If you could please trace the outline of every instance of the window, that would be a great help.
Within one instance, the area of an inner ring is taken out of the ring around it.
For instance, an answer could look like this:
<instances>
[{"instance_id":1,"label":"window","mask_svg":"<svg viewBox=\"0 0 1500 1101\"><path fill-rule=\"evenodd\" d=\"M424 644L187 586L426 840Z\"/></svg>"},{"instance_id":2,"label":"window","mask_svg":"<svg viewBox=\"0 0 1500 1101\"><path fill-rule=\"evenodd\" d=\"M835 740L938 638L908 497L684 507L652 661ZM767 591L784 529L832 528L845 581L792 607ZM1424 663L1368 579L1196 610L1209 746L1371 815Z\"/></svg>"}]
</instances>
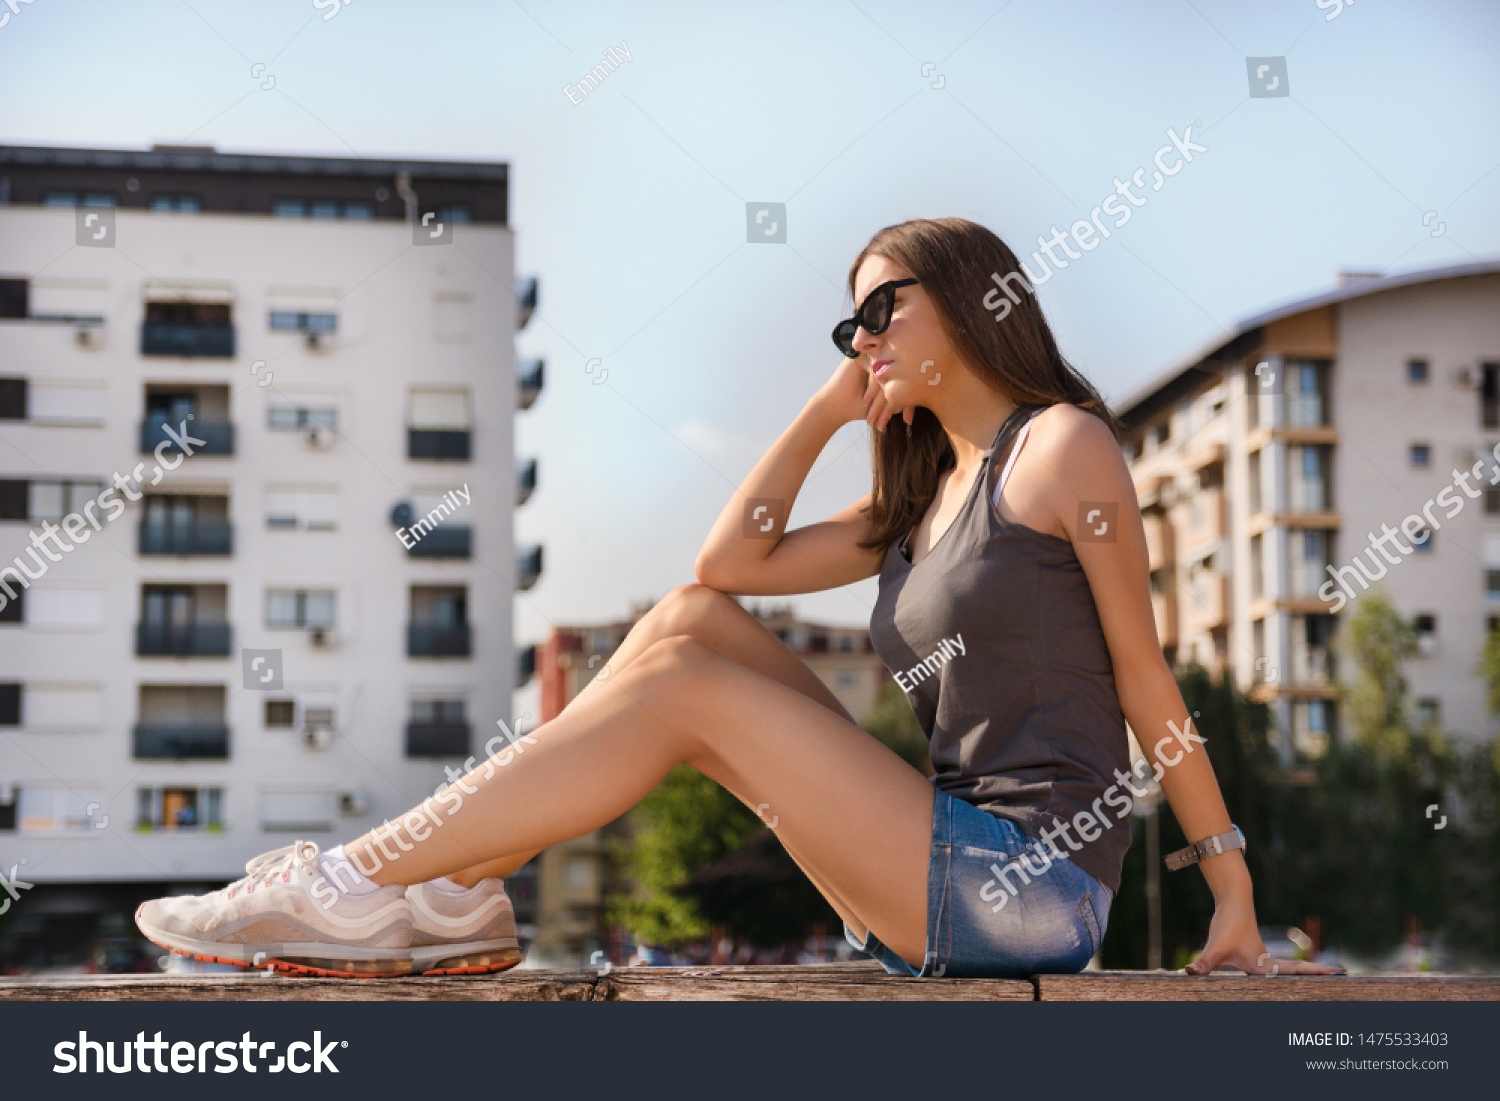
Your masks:
<instances>
[{"instance_id":1,"label":"window","mask_svg":"<svg viewBox=\"0 0 1500 1101\"><path fill-rule=\"evenodd\" d=\"M1424 359L1410 359L1407 364L1407 377L1409 382L1415 384L1422 384L1427 382L1429 378L1429 362Z\"/></svg>"},{"instance_id":2,"label":"window","mask_svg":"<svg viewBox=\"0 0 1500 1101\"><path fill-rule=\"evenodd\" d=\"M1252 598L1261 597L1264 593L1264 567L1263 538L1262 534L1255 534L1250 541L1250 581Z\"/></svg>"},{"instance_id":3,"label":"window","mask_svg":"<svg viewBox=\"0 0 1500 1101\"><path fill-rule=\"evenodd\" d=\"M1412 628L1415 634L1418 651L1422 656L1431 656L1435 653L1437 645L1436 630L1436 616L1432 614L1417 614L1412 621Z\"/></svg>"},{"instance_id":4,"label":"window","mask_svg":"<svg viewBox=\"0 0 1500 1101\"><path fill-rule=\"evenodd\" d=\"M334 621L335 594L334 590L282 590L272 589L267 592L267 626L274 628L331 627Z\"/></svg>"},{"instance_id":5,"label":"window","mask_svg":"<svg viewBox=\"0 0 1500 1101\"><path fill-rule=\"evenodd\" d=\"M162 212L197 213L201 208L201 203L197 196L185 195L155 195L149 200L148 207L151 211Z\"/></svg>"},{"instance_id":6,"label":"window","mask_svg":"<svg viewBox=\"0 0 1500 1101\"><path fill-rule=\"evenodd\" d=\"M118 205L114 193L92 192L83 193L52 191L43 194L42 205L50 207L75 207L80 206L89 207L112 208Z\"/></svg>"},{"instance_id":7,"label":"window","mask_svg":"<svg viewBox=\"0 0 1500 1101\"><path fill-rule=\"evenodd\" d=\"M839 672L838 677L838 683L840 687L847 688L854 687L858 682L858 677L855 671L846 669Z\"/></svg>"},{"instance_id":8,"label":"window","mask_svg":"<svg viewBox=\"0 0 1500 1101\"><path fill-rule=\"evenodd\" d=\"M854 636L848 633L844 633L840 637L838 648L840 652L851 653L855 651Z\"/></svg>"},{"instance_id":9,"label":"window","mask_svg":"<svg viewBox=\"0 0 1500 1101\"><path fill-rule=\"evenodd\" d=\"M12 682L8 683L0 683L0 726L21 726L21 695L22 687L20 683Z\"/></svg>"},{"instance_id":10,"label":"window","mask_svg":"<svg viewBox=\"0 0 1500 1101\"><path fill-rule=\"evenodd\" d=\"M438 219L446 223L465 224L472 221L471 209L465 204L455 203L440 205L437 209Z\"/></svg>"},{"instance_id":11,"label":"window","mask_svg":"<svg viewBox=\"0 0 1500 1101\"><path fill-rule=\"evenodd\" d=\"M29 519L57 521L72 513L81 513L86 502L99 496L104 488L103 482L38 480L29 482L28 493Z\"/></svg>"},{"instance_id":12,"label":"window","mask_svg":"<svg viewBox=\"0 0 1500 1101\"><path fill-rule=\"evenodd\" d=\"M1500 569L1492 568L1486 570L1486 580L1487 600L1492 603L1500 603Z\"/></svg>"},{"instance_id":13,"label":"window","mask_svg":"<svg viewBox=\"0 0 1500 1101\"><path fill-rule=\"evenodd\" d=\"M273 486L268 487L266 497L266 527L271 530L333 531L338 529L338 490L331 487Z\"/></svg>"},{"instance_id":14,"label":"window","mask_svg":"<svg viewBox=\"0 0 1500 1101\"><path fill-rule=\"evenodd\" d=\"M1416 700L1415 713L1419 728L1435 727L1440 721L1440 702L1437 698L1427 697Z\"/></svg>"},{"instance_id":15,"label":"window","mask_svg":"<svg viewBox=\"0 0 1500 1101\"><path fill-rule=\"evenodd\" d=\"M26 319L29 315L29 281L25 279L7 278L0 280L0 319Z\"/></svg>"},{"instance_id":16,"label":"window","mask_svg":"<svg viewBox=\"0 0 1500 1101\"><path fill-rule=\"evenodd\" d=\"M1424 469L1430 467L1431 451L1430 445L1422 443L1410 445L1409 454L1410 464L1413 468Z\"/></svg>"},{"instance_id":17,"label":"window","mask_svg":"<svg viewBox=\"0 0 1500 1101\"><path fill-rule=\"evenodd\" d=\"M332 333L337 330L337 315L332 313L319 313L284 311L272 311L269 316L269 324L272 331Z\"/></svg>"},{"instance_id":18,"label":"window","mask_svg":"<svg viewBox=\"0 0 1500 1101\"><path fill-rule=\"evenodd\" d=\"M411 719L414 723L431 724L460 723L464 721L465 704L463 699L413 699L411 703Z\"/></svg>"},{"instance_id":19,"label":"window","mask_svg":"<svg viewBox=\"0 0 1500 1101\"><path fill-rule=\"evenodd\" d=\"M310 729L317 728L330 730L334 728L335 709L331 707L305 707L303 714L303 727Z\"/></svg>"},{"instance_id":20,"label":"window","mask_svg":"<svg viewBox=\"0 0 1500 1101\"><path fill-rule=\"evenodd\" d=\"M1250 513L1253 515L1262 511L1262 466L1261 451L1257 450L1249 454L1248 461L1247 475Z\"/></svg>"},{"instance_id":21,"label":"window","mask_svg":"<svg viewBox=\"0 0 1500 1101\"><path fill-rule=\"evenodd\" d=\"M292 728L295 724L295 701L290 699L266 699L264 706L264 724L266 728Z\"/></svg>"},{"instance_id":22,"label":"window","mask_svg":"<svg viewBox=\"0 0 1500 1101\"><path fill-rule=\"evenodd\" d=\"M27 380L23 378L0 378L0 420L26 421L27 417Z\"/></svg>"},{"instance_id":23,"label":"window","mask_svg":"<svg viewBox=\"0 0 1500 1101\"><path fill-rule=\"evenodd\" d=\"M268 412L268 427L275 430L303 430L319 427L324 427L337 431L338 410L334 408L308 408L281 406L270 408Z\"/></svg>"},{"instance_id":24,"label":"window","mask_svg":"<svg viewBox=\"0 0 1500 1101\"><path fill-rule=\"evenodd\" d=\"M335 829L338 812L339 797L336 791L325 789L292 787L288 786L262 790L260 797L260 827L267 832L325 832Z\"/></svg>"},{"instance_id":25,"label":"window","mask_svg":"<svg viewBox=\"0 0 1500 1101\"><path fill-rule=\"evenodd\" d=\"M1285 369L1285 390L1287 423L1296 426L1320 426L1328 423L1328 411L1326 397L1326 365L1318 362L1304 361L1288 364Z\"/></svg>"},{"instance_id":26,"label":"window","mask_svg":"<svg viewBox=\"0 0 1500 1101\"><path fill-rule=\"evenodd\" d=\"M102 800L97 792L83 789L22 788L18 793L16 804L17 827L20 833L56 834L91 831L95 824L95 816L101 809Z\"/></svg>"},{"instance_id":27,"label":"window","mask_svg":"<svg viewBox=\"0 0 1500 1101\"><path fill-rule=\"evenodd\" d=\"M373 205L366 201L354 201L329 198L304 199L298 198L283 198L274 200L272 206L273 215L281 217L309 217L325 219L337 219L368 220L373 217Z\"/></svg>"},{"instance_id":28,"label":"window","mask_svg":"<svg viewBox=\"0 0 1500 1101\"><path fill-rule=\"evenodd\" d=\"M217 787L178 787L143 787L137 790L137 806L136 829L143 832L155 830L169 831L206 829L212 832L222 829L223 788Z\"/></svg>"},{"instance_id":29,"label":"window","mask_svg":"<svg viewBox=\"0 0 1500 1101\"><path fill-rule=\"evenodd\" d=\"M1252 684L1260 684L1266 682L1268 661L1265 652L1265 621L1263 617L1253 620L1252 627L1253 666L1252 673Z\"/></svg>"},{"instance_id":30,"label":"window","mask_svg":"<svg viewBox=\"0 0 1500 1101\"><path fill-rule=\"evenodd\" d=\"M1485 488L1485 512L1489 515L1495 515L1500 514L1500 487L1490 486Z\"/></svg>"}]
</instances>

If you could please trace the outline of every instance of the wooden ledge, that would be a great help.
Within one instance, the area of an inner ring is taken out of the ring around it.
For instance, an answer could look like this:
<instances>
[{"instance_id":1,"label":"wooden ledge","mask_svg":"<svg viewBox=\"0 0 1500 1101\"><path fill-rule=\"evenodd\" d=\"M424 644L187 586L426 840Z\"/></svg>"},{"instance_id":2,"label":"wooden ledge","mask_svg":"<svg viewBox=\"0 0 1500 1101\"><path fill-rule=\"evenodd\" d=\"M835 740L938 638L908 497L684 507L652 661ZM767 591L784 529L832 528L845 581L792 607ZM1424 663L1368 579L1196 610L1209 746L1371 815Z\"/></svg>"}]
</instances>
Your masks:
<instances>
[{"instance_id":1,"label":"wooden ledge","mask_svg":"<svg viewBox=\"0 0 1500 1101\"><path fill-rule=\"evenodd\" d=\"M599 971L515 970L495 975L377 979L347 979L265 976L263 972L169 975L50 976L0 979L0 1001L846 1001L1373 1001L1500 1000L1500 975L1250 976L1226 972L1203 978L1171 972L1093 972L1012 979L899 978L887 975L877 963L868 962L809 966L737 966L628 968Z\"/></svg>"},{"instance_id":2,"label":"wooden ledge","mask_svg":"<svg viewBox=\"0 0 1500 1101\"><path fill-rule=\"evenodd\" d=\"M1099 971L1067 975L1034 976L1040 1001L1450 1001L1500 1000L1500 975L1408 974L1305 976L1252 976L1237 972L1217 972L1208 976L1193 976L1178 972Z\"/></svg>"}]
</instances>

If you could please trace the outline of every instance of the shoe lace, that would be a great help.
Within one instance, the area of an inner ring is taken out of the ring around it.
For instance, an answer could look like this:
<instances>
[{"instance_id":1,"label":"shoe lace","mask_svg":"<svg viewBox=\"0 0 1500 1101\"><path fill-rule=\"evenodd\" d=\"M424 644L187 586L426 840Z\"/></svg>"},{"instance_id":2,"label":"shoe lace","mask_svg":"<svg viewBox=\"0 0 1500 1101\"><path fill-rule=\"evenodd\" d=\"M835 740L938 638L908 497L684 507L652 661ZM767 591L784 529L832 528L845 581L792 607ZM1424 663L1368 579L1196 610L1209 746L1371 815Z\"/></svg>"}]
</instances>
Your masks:
<instances>
[{"instance_id":1,"label":"shoe lace","mask_svg":"<svg viewBox=\"0 0 1500 1101\"><path fill-rule=\"evenodd\" d=\"M279 878L283 883L289 882L292 869L296 868L311 874L318 869L319 846L313 841L298 840L291 845L254 857L245 864L246 875L225 888L225 898L231 898L242 888L248 893L253 892L256 886L266 886Z\"/></svg>"}]
</instances>

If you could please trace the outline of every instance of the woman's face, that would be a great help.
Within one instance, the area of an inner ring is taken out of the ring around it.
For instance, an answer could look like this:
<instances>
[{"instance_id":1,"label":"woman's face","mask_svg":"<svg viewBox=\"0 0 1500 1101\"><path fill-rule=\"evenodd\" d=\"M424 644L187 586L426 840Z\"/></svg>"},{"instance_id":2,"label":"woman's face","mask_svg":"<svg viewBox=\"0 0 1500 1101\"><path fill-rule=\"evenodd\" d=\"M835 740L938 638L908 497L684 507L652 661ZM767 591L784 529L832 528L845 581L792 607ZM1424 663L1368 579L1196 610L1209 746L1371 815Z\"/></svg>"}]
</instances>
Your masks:
<instances>
[{"instance_id":1,"label":"woman's face","mask_svg":"<svg viewBox=\"0 0 1500 1101\"><path fill-rule=\"evenodd\" d=\"M942 373L958 371L957 358L928 295L920 284L897 288L890 324L884 332L876 336L859 327L852 342L863 366L878 380L887 401L896 408L929 404ZM870 255L862 263L855 278L855 305L862 304L871 291L885 282L912 278L909 272L884 256Z\"/></svg>"}]
</instances>

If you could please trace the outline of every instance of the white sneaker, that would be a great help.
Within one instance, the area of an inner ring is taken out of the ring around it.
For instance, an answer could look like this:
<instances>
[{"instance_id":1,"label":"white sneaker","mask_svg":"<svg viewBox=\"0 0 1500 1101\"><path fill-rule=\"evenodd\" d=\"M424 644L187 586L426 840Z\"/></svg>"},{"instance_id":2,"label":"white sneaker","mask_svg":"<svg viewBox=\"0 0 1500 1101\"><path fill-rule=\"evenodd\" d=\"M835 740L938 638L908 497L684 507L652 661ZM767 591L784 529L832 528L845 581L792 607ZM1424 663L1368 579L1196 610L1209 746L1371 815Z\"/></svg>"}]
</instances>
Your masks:
<instances>
[{"instance_id":1,"label":"white sneaker","mask_svg":"<svg viewBox=\"0 0 1500 1101\"><path fill-rule=\"evenodd\" d=\"M207 961L254 967L270 967L289 973L350 977L411 974L412 910L403 885L385 885L363 896L342 895L324 876L318 862L319 848L313 841L301 841L254 858L246 864L246 876L223 889L200 896L175 896L147 901L137 909L136 923L148 939L178 954Z\"/></svg>"},{"instance_id":2,"label":"white sneaker","mask_svg":"<svg viewBox=\"0 0 1500 1101\"><path fill-rule=\"evenodd\" d=\"M521 961L514 911L501 879L486 878L462 893L444 892L424 882L406 888L413 926L410 944L411 969L416 974L468 974L498 971L513 967Z\"/></svg>"}]
</instances>

